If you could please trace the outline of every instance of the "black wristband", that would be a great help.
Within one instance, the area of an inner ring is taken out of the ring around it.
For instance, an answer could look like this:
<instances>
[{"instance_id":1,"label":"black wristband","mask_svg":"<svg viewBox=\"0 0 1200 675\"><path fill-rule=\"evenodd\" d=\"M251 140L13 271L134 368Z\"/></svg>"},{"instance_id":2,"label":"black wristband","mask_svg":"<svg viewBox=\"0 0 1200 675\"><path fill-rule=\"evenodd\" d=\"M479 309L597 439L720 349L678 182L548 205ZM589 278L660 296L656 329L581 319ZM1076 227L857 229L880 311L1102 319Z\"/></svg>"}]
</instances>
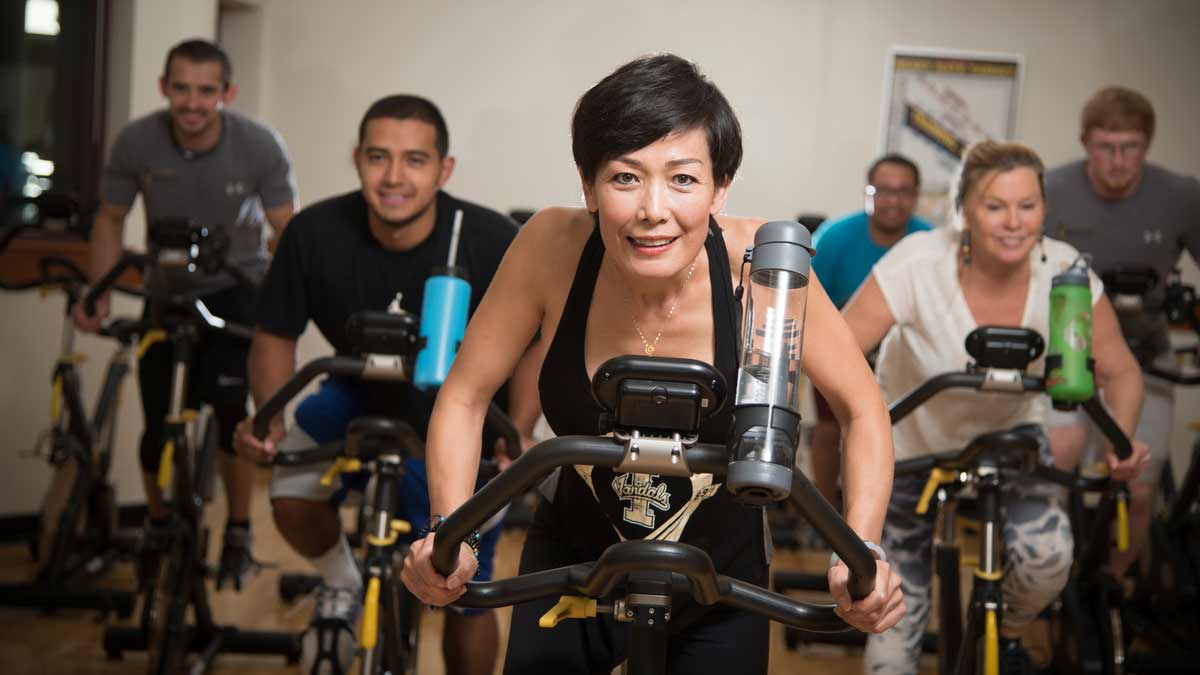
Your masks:
<instances>
[{"instance_id":1,"label":"black wristband","mask_svg":"<svg viewBox=\"0 0 1200 675\"><path fill-rule=\"evenodd\" d=\"M472 550L477 559L478 557L481 538L481 533L477 530L473 530L464 541ZM445 517L438 515L434 515L430 517L429 527L426 530L426 534L434 534L445 523Z\"/></svg>"}]
</instances>

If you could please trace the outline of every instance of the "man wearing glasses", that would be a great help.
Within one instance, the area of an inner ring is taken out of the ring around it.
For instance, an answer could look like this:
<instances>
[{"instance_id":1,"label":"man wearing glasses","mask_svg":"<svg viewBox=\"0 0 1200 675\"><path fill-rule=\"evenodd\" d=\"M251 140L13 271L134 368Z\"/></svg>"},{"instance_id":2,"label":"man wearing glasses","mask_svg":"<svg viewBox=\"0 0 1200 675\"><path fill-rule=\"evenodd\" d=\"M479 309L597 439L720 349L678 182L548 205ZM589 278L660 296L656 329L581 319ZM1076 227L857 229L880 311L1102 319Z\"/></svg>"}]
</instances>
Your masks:
<instances>
[{"instance_id":1,"label":"man wearing glasses","mask_svg":"<svg viewBox=\"0 0 1200 675\"><path fill-rule=\"evenodd\" d=\"M1118 309L1118 316L1124 337L1134 355L1145 364L1170 351L1168 328L1164 312L1165 284L1185 248L1200 261L1200 183L1195 178L1176 174L1145 160L1155 129L1155 113L1149 100L1136 91L1114 85L1097 91L1083 107L1081 141L1087 157L1048 171L1045 178L1046 205L1045 234L1066 241L1092 257L1093 268L1100 274L1118 267L1143 266L1155 269L1160 283L1144 299L1141 309ZM1130 527L1132 544L1126 554L1114 554L1111 571L1119 579L1137 554L1149 528L1154 491L1166 459L1173 422L1174 396L1170 384L1146 375L1144 404L1136 436L1149 444L1153 463L1131 487ZM1080 428L1069 425L1064 437L1053 434L1057 452L1065 449L1071 460L1085 437Z\"/></svg>"},{"instance_id":2,"label":"man wearing glasses","mask_svg":"<svg viewBox=\"0 0 1200 675\"><path fill-rule=\"evenodd\" d=\"M840 309L846 304L877 262L891 246L910 233L931 229L930 224L913 214L917 201L921 173L915 163L900 154L888 154L873 162L867 171L867 184L864 189L864 209L824 223L814 232L814 245L817 250L812 266L833 303ZM837 507L837 482L839 473L841 432L836 419L820 393L814 392L818 419L812 442L813 481L824 497Z\"/></svg>"}]
</instances>

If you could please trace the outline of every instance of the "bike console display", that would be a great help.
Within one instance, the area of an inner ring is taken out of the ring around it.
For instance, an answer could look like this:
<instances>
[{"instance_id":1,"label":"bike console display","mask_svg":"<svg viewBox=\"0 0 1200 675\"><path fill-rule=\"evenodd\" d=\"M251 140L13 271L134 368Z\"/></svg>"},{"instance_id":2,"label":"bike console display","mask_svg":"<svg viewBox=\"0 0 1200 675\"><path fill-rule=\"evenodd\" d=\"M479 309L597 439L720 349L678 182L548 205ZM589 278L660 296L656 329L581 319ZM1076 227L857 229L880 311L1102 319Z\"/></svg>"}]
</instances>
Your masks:
<instances>
[{"instance_id":1,"label":"bike console display","mask_svg":"<svg viewBox=\"0 0 1200 675\"><path fill-rule=\"evenodd\" d=\"M215 274L224 268L230 243L229 237L222 228L199 225L185 219L161 219L150 222L148 229L148 242L161 267L184 267L191 271L201 270L208 274Z\"/></svg>"},{"instance_id":2,"label":"bike console display","mask_svg":"<svg viewBox=\"0 0 1200 675\"><path fill-rule=\"evenodd\" d=\"M1108 294L1117 295L1142 296L1148 293L1158 285L1159 275L1154 269L1147 266L1119 266L1106 270L1100 275Z\"/></svg>"},{"instance_id":3,"label":"bike console display","mask_svg":"<svg viewBox=\"0 0 1200 675\"><path fill-rule=\"evenodd\" d=\"M966 351L975 359L975 367L980 368L989 368L1025 370L1029 364L1043 353L1045 346L1042 336L1034 330L1023 328L988 326L981 326L970 333L965 340Z\"/></svg>"},{"instance_id":4,"label":"bike console display","mask_svg":"<svg viewBox=\"0 0 1200 675\"><path fill-rule=\"evenodd\" d=\"M1139 312L1145 308L1146 297L1159 285L1159 275L1153 268L1134 264L1133 266L1119 266L1106 270L1100 274L1106 293L1110 296L1114 309L1119 312Z\"/></svg>"},{"instance_id":5,"label":"bike console display","mask_svg":"<svg viewBox=\"0 0 1200 675\"><path fill-rule=\"evenodd\" d=\"M633 356L614 357L602 364L597 371L592 384L593 395L605 411L601 418L599 433L633 431L688 435L697 434L702 422L722 407L726 393L726 383L723 376L709 364L689 359Z\"/></svg>"},{"instance_id":6,"label":"bike console display","mask_svg":"<svg viewBox=\"0 0 1200 675\"><path fill-rule=\"evenodd\" d=\"M375 311L368 310L358 312L350 316L346 323L346 335L357 352L361 354L383 354L414 358L419 348L419 322L413 314L405 312Z\"/></svg>"}]
</instances>

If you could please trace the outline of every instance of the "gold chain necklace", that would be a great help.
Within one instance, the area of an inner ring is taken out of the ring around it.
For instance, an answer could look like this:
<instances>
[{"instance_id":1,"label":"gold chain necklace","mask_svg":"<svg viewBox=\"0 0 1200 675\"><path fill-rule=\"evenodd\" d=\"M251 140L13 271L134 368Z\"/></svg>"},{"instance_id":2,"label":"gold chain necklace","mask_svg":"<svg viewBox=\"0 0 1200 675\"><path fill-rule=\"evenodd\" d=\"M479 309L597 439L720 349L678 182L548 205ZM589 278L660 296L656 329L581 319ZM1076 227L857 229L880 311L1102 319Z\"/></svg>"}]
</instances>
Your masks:
<instances>
[{"instance_id":1,"label":"gold chain necklace","mask_svg":"<svg viewBox=\"0 0 1200 675\"><path fill-rule=\"evenodd\" d=\"M646 356L653 356L656 350L657 345L666 326L672 318L677 306L678 296L672 304L668 312L667 316L658 332L655 336L653 342L648 342L639 325L632 309L630 295L625 295L624 300L629 310L633 324L644 346L644 352ZM698 260L694 260L690 267L686 278L681 288L680 295L692 277Z\"/></svg>"}]
</instances>

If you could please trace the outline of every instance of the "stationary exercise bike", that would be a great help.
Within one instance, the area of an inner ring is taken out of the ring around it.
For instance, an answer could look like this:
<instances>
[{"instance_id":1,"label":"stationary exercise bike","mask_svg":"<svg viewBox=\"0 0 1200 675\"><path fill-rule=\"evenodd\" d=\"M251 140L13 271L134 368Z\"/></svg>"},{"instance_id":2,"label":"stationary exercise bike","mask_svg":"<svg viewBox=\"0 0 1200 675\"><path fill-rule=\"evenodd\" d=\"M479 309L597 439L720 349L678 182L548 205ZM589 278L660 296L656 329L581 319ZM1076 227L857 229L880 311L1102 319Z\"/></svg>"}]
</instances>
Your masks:
<instances>
[{"instance_id":1,"label":"stationary exercise bike","mask_svg":"<svg viewBox=\"0 0 1200 675\"><path fill-rule=\"evenodd\" d=\"M896 475L927 471L931 474L916 511L925 514L932 499L936 499L940 528L934 542L935 571L940 580L938 651L940 673L998 673L999 664L998 629L1003 608L1001 547L998 542L1000 523L998 498L1003 481L1015 475L1025 475L1078 490L1104 493L1091 531L1078 537L1077 567L1090 568L1096 559L1106 558L1110 543L1109 528L1115 516L1121 529L1126 527L1128 494L1123 485L1104 478L1090 479L1039 464L1037 454L1040 440L1026 427L981 434L962 450L897 462ZM1038 333L1024 328L980 327L966 337L966 350L976 361L964 372L951 372L932 378L891 407L890 413L895 424L937 393L948 389L961 388L1020 394L1046 391L1047 379L1027 374L1024 368L1041 354L1045 344ZM974 488L980 525L978 567L974 574L966 627L962 627L959 573L961 557L953 532L959 494L966 488ZM1131 454L1131 443L1095 396L1079 404L1114 447L1117 456L1123 459ZM1118 531L1118 541L1128 541L1127 530Z\"/></svg>"},{"instance_id":2,"label":"stationary exercise bike","mask_svg":"<svg viewBox=\"0 0 1200 675\"><path fill-rule=\"evenodd\" d=\"M45 498L38 528L29 535L30 548L38 564L35 578L26 583L0 585L0 604L15 607L35 607L45 609L92 609L128 617L134 608L133 591L95 587L95 577L117 560L131 558L139 542L139 532L119 528L116 492L109 478L122 383L129 372L135 322L117 319L99 331L119 344L108 364L92 416L85 411L79 369L83 355L74 351L75 331L69 315L87 279L71 260L50 256L38 260L39 278L25 283L0 283L0 289L16 291L39 288L44 292L61 291L66 299L60 353L52 373L51 426L39 439L35 454L49 462L55 471ZM20 228L16 226L0 237L0 252ZM134 289L121 289L136 294Z\"/></svg>"},{"instance_id":3,"label":"stationary exercise bike","mask_svg":"<svg viewBox=\"0 0 1200 675\"><path fill-rule=\"evenodd\" d=\"M215 622L208 600L206 580L214 575L207 562L208 531L202 520L204 504L210 500L217 439L216 419L202 411L185 409L186 383L193 350L204 332L215 331L249 340L251 328L235 325L213 315L199 299L171 289L163 274L166 269L188 267L214 273L224 269L228 241L221 230L175 221L152 224L149 254L126 253L110 271L91 288L83 300L88 314L94 313L96 301L128 267L142 268L148 295L148 318L140 329L143 348L157 340L171 343L173 376L158 481L161 488L170 490L170 515L166 526L147 531L161 555L143 582L143 604L140 626L107 626L103 643L109 658L118 658L126 651L146 651L149 658L147 672L153 675L174 675L186 668L189 652L200 652L199 660L190 667L190 673L205 673L218 653L275 654L293 663L298 655L298 636L292 633L245 631ZM189 607L194 619L186 622Z\"/></svg>"},{"instance_id":4,"label":"stationary exercise bike","mask_svg":"<svg viewBox=\"0 0 1200 675\"><path fill-rule=\"evenodd\" d=\"M619 473L683 477L707 473L744 504L762 506L790 498L848 567L850 597L864 599L874 587L876 562L869 548L795 467L795 449L799 440L800 355L812 249L810 233L798 223L775 220L760 227L745 257L735 298L746 298L740 339L741 357L728 446L699 442L699 430L706 419L725 410L726 380L712 365L689 359L619 356L600 365L592 381L592 394L603 411L596 431L603 436L562 436L536 445L450 515L435 535L432 564L445 577L454 572L462 542L505 504L556 468L577 465L613 468ZM563 620L607 616L630 627L626 673L662 673L667 671L667 632L678 595L689 595L701 605L722 604L818 633L848 630L829 605L805 603L717 573L708 552L673 540L624 540L609 547L597 561L551 569L493 582L471 582L457 604L466 607L497 607L562 595L560 602L542 617L538 625L548 628Z\"/></svg>"},{"instance_id":5,"label":"stationary exercise bike","mask_svg":"<svg viewBox=\"0 0 1200 675\"><path fill-rule=\"evenodd\" d=\"M1061 609L1069 627L1056 633L1056 666L1061 672L1107 675L1127 673L1199 673L1200 665L1193 656L1200 630L1200 442L1194 445L1182 485L1177 489L1170 457L1164 466L1160 482L1161 505L1152 518L1143 561L1149 568L1134 576L1134 592L1125 598L1122 585L1103 572L1108 559L1103 556L1077 568L1071 583L1074 593L1064 593ZM1144 312L1148 298L1157 297L1170 326L1194 329L1200 336L1200 318L1194 288L1183 284L1176 274L1160 294L1158 274L1151 268L1125 266L1104 272L1105 288L1118 312ZM1172 350L1164 357L1141 360L1143 372L1173 385L1190 387L1200 383L1196 344ZM1072 519L1085 523L1093 514L1076 499Z\"/></svg>"},{"instance_id":6,"label":"stationary exercise bike","mask_svg":"<svg viewBox=\"0 0 1200 675\"><path fill-rule=\"evenodd\" d=\"M610 436L564 436L545 441L530 449L449 516L435 535L433 559L436 571L448 576L456 566L461 543L508 503L557 468L579 464L610 468L629 473L684 476L711 472L714 483L729 481L730 451L726 446L696 442L699 427L708 416L721 408L726 389L723 376L707 364L685 359L625 356L608 361L599 368L592 385L609 421ZM672 618L675 596L688 595L702 605L720 604L762 615L784 624L815 631L843 631L849 629L828 604L805 603L717 573L707 553L693 546L672 541L630 540L612 545L598 560L489 582L469 582L457 606L490 609L560 595L560 602L540 619L539 625L548 629L565 620L609 615L631 631L625 672L660 674L667 671L667 630ZM864 598L874 586L875 557L798 470L791 485L798 505L851 569L851 596Z\"/></svg>"},{"instance_id":7,"label":"stationary exercise bike","mask_svg":"<svg viewBox=\"0 0 1200 675\"><path fill-rule=\"evenodd\" d=\"M416 673L421 606L393 573L407 552L412 525L396 516L405 458L424 458L424 443L408 423L385 417L361 417L350 422L346 439L305 450L278 453L274 462L278 467L331 463L321 482L330 485L338 474L369 470L376 480L372 498L363 502L359 514L364 580L363 619L359 633L360 673ZM413 315L398 309L394 311L363 311L350 317L345 330L358 355L323 357L310 362L297 371L281 388L256 411L253 430L259 439L267 437L271 420L312 381L321 375L373 381L411 382L422 339L418 336L419 323ZM505 438L507 452L514 458L520 455L519 433L508 417L494 403L490 404L486 422ZM289 601L316 588L322 580L316 575L290 574L280 576L280 596ZM321 644L313 668L314 672L325 663L333 673L340 672L337 644ZM486 479L498 474L495 460L484 460L479 474Z\"/></svg>"}]
</instances>

